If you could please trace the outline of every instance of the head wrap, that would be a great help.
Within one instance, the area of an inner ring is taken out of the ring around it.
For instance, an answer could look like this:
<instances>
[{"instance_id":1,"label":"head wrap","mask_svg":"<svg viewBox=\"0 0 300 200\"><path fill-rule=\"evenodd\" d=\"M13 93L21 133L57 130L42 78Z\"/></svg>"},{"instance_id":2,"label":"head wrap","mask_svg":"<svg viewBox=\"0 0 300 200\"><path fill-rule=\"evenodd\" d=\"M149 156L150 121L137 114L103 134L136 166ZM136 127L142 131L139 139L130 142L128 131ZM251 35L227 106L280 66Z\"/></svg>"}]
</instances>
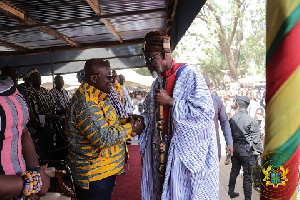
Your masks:
<instances>
[{"instance_id":1,"label":"head wrap","mask_svg":"<svg viewBox=\"0 0 300 200\"><path fill-rule=\"evenodd\" d=\"M30 75L34 74L35 73L39 73L39 71L35 68L32 69L27 72L27 76L30 77Z\"/></svg>"},{"instance_id":2,"label":"head wrap","mask_svg":"<svg viewBox=\"0 0 300 200\"><path fill-rule=\"evenodd\" d=\"M150 32L146 34L144 43L143 50L145 52L160 52L169 53L171 52L170 43L170 37L168 36L163 32L159 31L154 31L156 32Z\"/></svg>"},{"instance_id":3,"label":"head wrap","mask_svg":"<svg viewBox=\"0 0 300 200\"><path fill-rule=\"evenodd\" d=\"M236 98L236 102L237 102L240 108L247 108L250 103L250 99L246 96L237 96Z\"/></svg>"}]
</instances>

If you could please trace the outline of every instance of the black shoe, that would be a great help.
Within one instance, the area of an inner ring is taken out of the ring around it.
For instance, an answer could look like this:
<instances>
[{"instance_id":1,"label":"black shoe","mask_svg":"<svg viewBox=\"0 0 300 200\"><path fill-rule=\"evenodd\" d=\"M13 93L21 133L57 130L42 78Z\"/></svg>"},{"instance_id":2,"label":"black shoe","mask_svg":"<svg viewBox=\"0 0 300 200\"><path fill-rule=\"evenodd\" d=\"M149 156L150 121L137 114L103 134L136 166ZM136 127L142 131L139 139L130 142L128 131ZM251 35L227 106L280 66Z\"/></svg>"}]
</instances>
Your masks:
<instances>
[{"instance_id":1,"label":"black shoe","mask_svg":"<svg viewBox=\"0 0 300 200\"><path fill-rule=\"evenodd\" d=\"M235 198L239 196L239 193L233 192L228 192L228 194L230 197L231 198Z\"/></svg>"}]
</instances>

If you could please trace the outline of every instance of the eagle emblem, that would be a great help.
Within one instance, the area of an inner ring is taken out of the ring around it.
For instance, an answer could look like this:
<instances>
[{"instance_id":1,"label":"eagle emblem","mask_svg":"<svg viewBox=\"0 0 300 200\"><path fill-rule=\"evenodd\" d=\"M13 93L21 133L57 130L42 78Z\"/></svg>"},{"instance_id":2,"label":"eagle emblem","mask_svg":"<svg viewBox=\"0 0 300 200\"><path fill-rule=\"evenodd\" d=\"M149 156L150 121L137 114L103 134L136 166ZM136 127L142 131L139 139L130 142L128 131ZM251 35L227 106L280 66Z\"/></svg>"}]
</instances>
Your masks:
<instances>
[{"instance_id":1,"label":"eagle emblem","mask_svg":"<svg viewBox=\"0 0 300 200\"><path fill-rule=\"evenodd\" d=\"M275 166L271 165L266 168L267 169L263 168L262 171L265 176L263 180L264 181L266 182L266 186L272 185L275 188L279 188L277 187L281 185L285 187L287 180L288 182L287 175L289 171L289 170L287 167L286 169L282 166Z\"/></svg>"}]
</instances>

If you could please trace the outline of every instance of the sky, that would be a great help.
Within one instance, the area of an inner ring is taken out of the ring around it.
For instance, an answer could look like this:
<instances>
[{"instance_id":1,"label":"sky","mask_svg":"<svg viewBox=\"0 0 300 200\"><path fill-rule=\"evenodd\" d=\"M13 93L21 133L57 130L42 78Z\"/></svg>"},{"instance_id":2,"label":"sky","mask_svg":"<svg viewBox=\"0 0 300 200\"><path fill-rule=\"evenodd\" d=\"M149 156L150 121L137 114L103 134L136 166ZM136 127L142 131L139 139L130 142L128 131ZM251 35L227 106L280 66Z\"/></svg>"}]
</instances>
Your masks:
<instances>
[{"instance_id":1,"label":"sky","mask_svg":"<svg viewBox=\"0 0 300 200\"><path fill-rule=\"evenodd\" d=\"M125 80L127 81L131 81L132 82L137 83L148 86L152 86L151 85L154 80L155 79L151 77L153 76L144 76L140 75L131 69L124 69L120 70L116 70L117 74L121 74L125 76ZM62 75L66 86L67 85L72 85L69 87L65 89L69 90L76 89L80 84L76 76L76 73L70 73L72 74ZM52 82L52 76L42 76L42 84Z\"/></svg>"}]
</instances>

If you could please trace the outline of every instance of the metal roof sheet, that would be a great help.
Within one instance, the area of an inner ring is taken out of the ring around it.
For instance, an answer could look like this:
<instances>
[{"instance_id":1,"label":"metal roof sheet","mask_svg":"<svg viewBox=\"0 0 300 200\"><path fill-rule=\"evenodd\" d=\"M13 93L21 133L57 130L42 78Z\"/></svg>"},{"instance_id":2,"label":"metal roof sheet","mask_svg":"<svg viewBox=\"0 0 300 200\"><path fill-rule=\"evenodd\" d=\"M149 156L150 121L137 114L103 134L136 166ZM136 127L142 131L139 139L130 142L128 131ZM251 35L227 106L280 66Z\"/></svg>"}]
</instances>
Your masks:
<instances>
[{"instance_id":1,"label":"metal roof sheet","mask_svg":"<svg viewBox=\"0 0 300 200\"><path fill-rule=\"evenodd\" d=\"M43 75L50 75L52 70L55 73L68 73L77 71L83 67L83 62L90 58L100 58L109 59L113 68L121 68L140 67L144 66L141 49L144 36L150 31L165 30L168 26L166 22L167 16L174 15L178 1L184 4L183 0L149 0L145 1L141 0L13 0L9 1L5 0L0 0L0 67L9 65L17 68L20 73L26 72L29 68L35 67L41 70ZM196 9L198 13L205 0L188 0L186 1L202 2L201 7ZM189 12L183 14L188 16Z\"/></svg>"}]
</instances>

